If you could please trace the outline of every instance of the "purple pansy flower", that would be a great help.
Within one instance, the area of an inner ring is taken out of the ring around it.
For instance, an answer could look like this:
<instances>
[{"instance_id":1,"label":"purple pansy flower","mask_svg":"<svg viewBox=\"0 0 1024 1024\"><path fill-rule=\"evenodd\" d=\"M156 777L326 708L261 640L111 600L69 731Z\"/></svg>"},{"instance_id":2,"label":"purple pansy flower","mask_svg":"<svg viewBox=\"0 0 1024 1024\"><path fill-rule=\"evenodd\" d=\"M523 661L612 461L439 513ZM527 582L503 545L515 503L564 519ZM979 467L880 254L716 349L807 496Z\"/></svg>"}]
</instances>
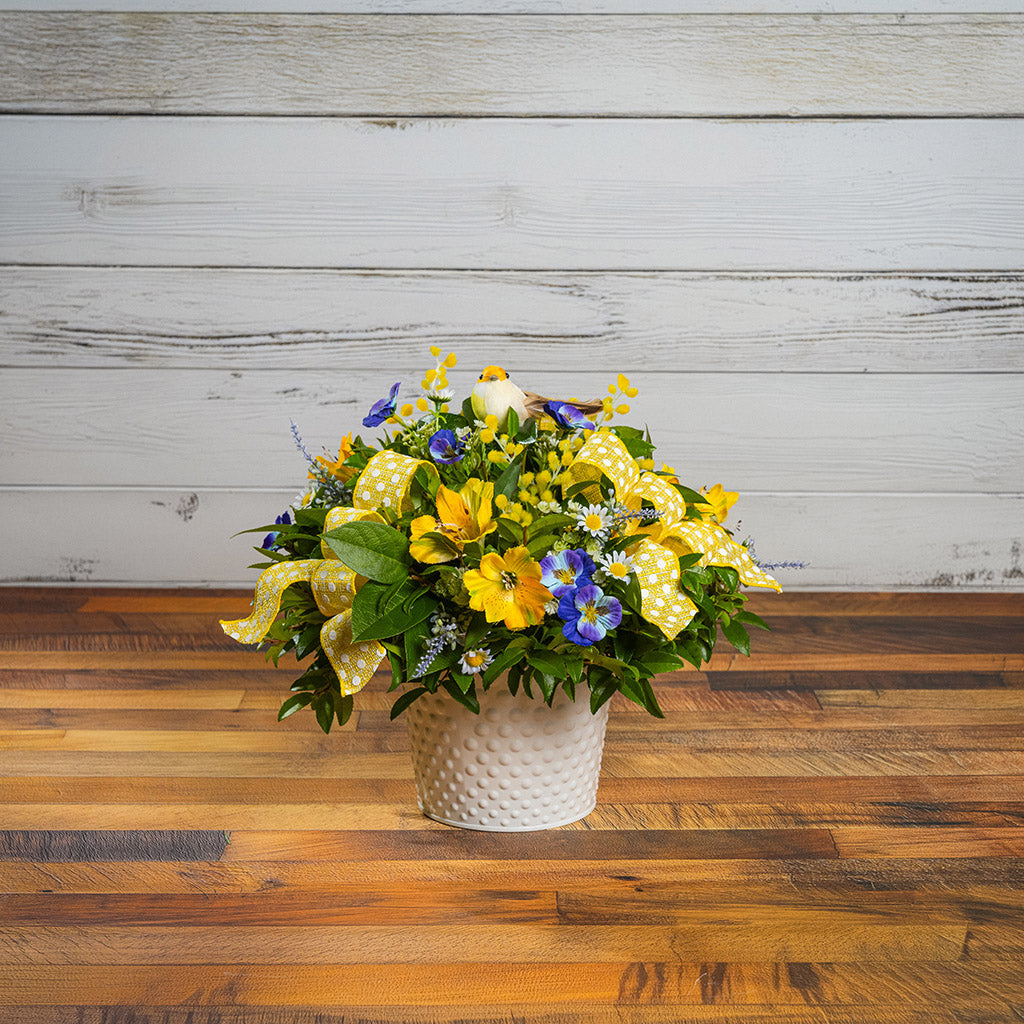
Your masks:
<instances>
[{"instance_id":1,"label":"purple pansy flower","mask_svg":"<svg viewBox=\"0 0 1024 1024\"><path fill-rule=\"evenodd\" d=\"M590 420L578 409L569 403L555 400L545 402L544 410L555 419L558 424L569 429L581 429L592 430L596 429L595 423Z\"/></svg>"},{"instance_id":2,"label":"purple pansy flower","mask_svg":"<svg viewBox=\"0 0 1024 1024\"><path fill-rule=\"evenodd\" d=\"M572 642L582 646L589 646L601 639L621 622L622 615L621 604L617 599L604 594L600 588L593 584L588 584L573 592L566 593L559 602L558 613L564 621L563 635Z\"/></svg>"},{"instance_id":3,"label":"purple pansy flower","mask_svg":"<svg viewBox=\"0 0 1024 1024\"><path fill-rule=\"evenodd\" d=\"M453 431L449 429L441 429L434 433L429 440L428 449L432 459L437 463L449 464L461 461L464 456L464 444L458 439Z\"/></svg>"},{"instance_id":4,"label":"purple pansy flower","mask_svg":"<svg viewBox=\"0 0 1024 1024\"><path fill-rule=\"evenodd\" d=\"M542 573L541 581L552 593L555 597L559 598L590 582L596 567L594 561L587 552L581 549L572 549L547 555L540 562Z\"/></svg>"},{"instance_id":5,"label":"purple pansy flower","mask_svg":"<svg viewBox=\"0 0 1024 1024\"><path fill-rule=\"evenodd\" d=\"M395 412L397 394L401 383L397 382L391 387L388 398L379 400L372 405L367 415L362 422L365 427L375 427L386 421Z\"/></svg>"},{"instance_id":6,"label":"purple pansy flower","mask_svg":"<svg viewBox=\"0 0 1024 1024\"><path fill-rule=\"evenodd\" d=\"M269 550L276 546L275 543L276 539L279 535L279 532L271 532L266 535L262 543L261 547ZM291 525L291 519L287 511L282 514L277 516L275 520L275 524L280 525Z\"/></svg>"}]
</instances>

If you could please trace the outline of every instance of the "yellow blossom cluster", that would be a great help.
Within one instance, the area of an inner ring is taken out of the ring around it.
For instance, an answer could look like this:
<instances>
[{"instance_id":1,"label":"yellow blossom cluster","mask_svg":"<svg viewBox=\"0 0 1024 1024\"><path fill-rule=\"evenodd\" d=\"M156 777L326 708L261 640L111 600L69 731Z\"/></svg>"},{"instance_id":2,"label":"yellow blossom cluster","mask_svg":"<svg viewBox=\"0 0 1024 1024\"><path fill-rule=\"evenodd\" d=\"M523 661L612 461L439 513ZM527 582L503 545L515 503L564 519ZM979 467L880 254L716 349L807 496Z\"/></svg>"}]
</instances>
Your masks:
<instances>
[{"instance_id":1,"label":"yellow blossom cluster","mask_svg":"<svg viewBox=\"0 0 1024 1024\"><path fill-rule=\"evenodd\" d=\"M421 383L422 388L430 395L434 395L448 388L447 370L456 366L457 359L454 353L450 352L443 358L441 358L441 349L437 346L430 346L430 353L436 359L435 368L427 370Z\"/></svg>"},{"instance_id":2,"label":"yellow blossom cluster","mask_svg":"<svg viewBox=\"0 0 1024 1024\"><path fill-rule=\"evenodd\" d=\"M602 412L598 420L605 422L611 420L616 414L625 415L631 411L628 402L621 401L616 406L616 396L634 398L638 395L638 389L631 384L628 378L622 373L618 373L616 383L608 385L608 395L602 399Z\"/></svg>"}]
</instances>

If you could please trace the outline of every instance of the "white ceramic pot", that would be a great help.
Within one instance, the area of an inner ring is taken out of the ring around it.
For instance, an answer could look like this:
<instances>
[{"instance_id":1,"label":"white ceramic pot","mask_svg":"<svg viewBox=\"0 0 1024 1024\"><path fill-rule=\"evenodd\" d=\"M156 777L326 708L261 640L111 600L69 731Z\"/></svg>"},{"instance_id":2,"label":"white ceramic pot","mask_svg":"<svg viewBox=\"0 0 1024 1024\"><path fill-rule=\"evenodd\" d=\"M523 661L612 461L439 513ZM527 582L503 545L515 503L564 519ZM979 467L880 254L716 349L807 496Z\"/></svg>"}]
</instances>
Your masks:
<instances>
[{"instance_id":1,"label":"white ceramic pot","mask_svg":"<svg viewBox=\"0 0 1024 1024\"><path fill-rule=\"evenodd\" d=\"M484 693L477 687L482 711L477 716L444 693L422 695L403 715L408 725L420 809L428 817L448 825L484 831L513 832L541 830L568 824L584 818L595 805L609 706L607 702L594 716L589 709L589 691L582 685L574 703L560 689L551 707L522 693L511 695L503 678L498 680Z\"/></svg>"}]
</instances>

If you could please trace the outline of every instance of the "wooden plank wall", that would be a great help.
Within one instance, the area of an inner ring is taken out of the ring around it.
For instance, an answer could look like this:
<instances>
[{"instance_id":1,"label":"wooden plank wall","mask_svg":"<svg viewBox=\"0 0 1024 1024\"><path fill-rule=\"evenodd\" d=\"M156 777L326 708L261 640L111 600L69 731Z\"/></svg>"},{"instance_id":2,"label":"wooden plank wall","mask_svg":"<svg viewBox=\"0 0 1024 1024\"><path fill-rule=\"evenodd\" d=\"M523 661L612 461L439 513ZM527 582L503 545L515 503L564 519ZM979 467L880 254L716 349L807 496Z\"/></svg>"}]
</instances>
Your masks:
<instances>
[{"instance_id":1,"label":"wooden plank wall","mask_svg":"<svg viewBox=\"0 0 1024 1024\"><path fill-rule=\"evenodd\" d=\"M634 407L687 481L741 490L738 524L763 561L808 563L777 572L787 587L1020 589L1024 584L1024 382L1024 6L999 0L856 4L714 0L535 2L171 2L0 0L0 496L0 516L20 537L0 558L0 581L244 583L249 541L230 534L273 518L301 486L303 469L287 429L294 418L312 447L333 446L395 378L414 386L435 342L459 352L458 390L486 363L501 362L526 386L555 393L598 393L622 369L642 388Z\"/></svg>"}]
</instances>

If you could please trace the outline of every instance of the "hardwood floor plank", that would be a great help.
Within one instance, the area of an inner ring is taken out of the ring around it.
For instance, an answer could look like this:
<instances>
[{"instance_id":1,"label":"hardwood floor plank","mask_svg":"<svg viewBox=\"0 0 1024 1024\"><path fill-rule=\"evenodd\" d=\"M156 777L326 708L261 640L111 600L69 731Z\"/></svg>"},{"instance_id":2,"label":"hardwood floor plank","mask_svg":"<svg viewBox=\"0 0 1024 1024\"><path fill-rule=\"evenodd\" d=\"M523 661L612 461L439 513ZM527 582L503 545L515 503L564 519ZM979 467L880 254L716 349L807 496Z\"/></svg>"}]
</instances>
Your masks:
<instances>
[{"instance_id":1,"label":"hardwood floor plank","mask_svg":"<svg viewBox=\"0 0 1024 1024\"><path fill-rule=\"evenodd\" d=\"M225 861L328 860L380 858L390 860L459 860L492 859L501 855L527 860L566 857L583 860L628 858L639 861L650 859L776 859L834 857L838 855L826 829L762 830L647 831L637 832L572 830L566 829L514 834L475 832L445 828L438 830L395 832L366 831L270 832L241 831L234 833L224 857Z\"/></svg>"},{"instance_id":2,"label":"hardwood floor plank","mask_svg":"<svg viewBox=\"0 0 1024 1024\"><path fill-rule=\"evenodd\" d=\"M328 893L284 893L273 891L254 894L112 894L0 895L0 919L7 925L132 925L199 926L215 920L220 927L291 925L385 925L406 926L430 924L442 926L459 923L521 925L558 923L555 891L512 890L471 890L459 885L433 886L429 890L391 885L386 888Z\"/></svg>"},{"instance_id":3,"label":"hardwood floor plank","mask_svg":"<svg viewBox=\"0 0 1024 1024\"><path fill-rule=\"evenodd\" d=\"M721 961L762 959L843 962L959 961L969 934L973 937L971 960L1005 959L1021 950L1024 934L1020 928L968 932L966 923L903 923L823 910L794 913L763 912L758 918L730 909L728 922L707 921L712 908L706 906L667 925L563 925L533 924L512 928L505 924L427 924L315 926L167 926L104 924L0 926L0 965L209 964L369 964L479 962L619 963L632 956L645 960L668 961L675 957Z\"/></svg>"},{"instance_id":4,"label":"hardwood floor plank","mask_svg":"<svg viewBox=\"0 0 1024 1024\"><path fill-rule=\"evenodd\" d=\"M1024 980L1016 962L914 964L770 963L668 963L572 964L457 964L395 964L385 973L374 965L148 966L137 966L126 972L121 966L10 966L0 977L0 998L10 1004L57 1005L119 1002L151 1005L159 1000L205 1004L298 1006L307 1004L436 1005L441 995L449 1006L519 1002L526 1004L669 1006L774 1004L804 1006L911 1004L936 1001L955 1007L1003 1010L1006 1000L1024 999Z\"/></svg>"},{"instance_id":5,"label":"hardwood floor plank","mask_svg":"<svg viewBox=\"0 0 1024 1024\"><path fill-rule=\"evenodd\" d=\"M904 855L912 857L969 857L990 856L1024 858L1024 830L1001 828L962 828L950 827L922 828L897 828L866 826L836 828L833 833L840 856L857 858L868 857L887 857Z\"/></svg>"},{"instance_id":6,"label":"hardwood floor plank","mask_svg":"<svg viewBox=\"0 0 1024 1024\"><path fill-rule=\"evenodd\" d=\"M205 861L221 859L228 837L221 831L166 829L151 830L95 831L90 830L58 831L42 829L0 831L0 860L30 860L39 862L60 861Z\"/></svg>"}]
</instances>

